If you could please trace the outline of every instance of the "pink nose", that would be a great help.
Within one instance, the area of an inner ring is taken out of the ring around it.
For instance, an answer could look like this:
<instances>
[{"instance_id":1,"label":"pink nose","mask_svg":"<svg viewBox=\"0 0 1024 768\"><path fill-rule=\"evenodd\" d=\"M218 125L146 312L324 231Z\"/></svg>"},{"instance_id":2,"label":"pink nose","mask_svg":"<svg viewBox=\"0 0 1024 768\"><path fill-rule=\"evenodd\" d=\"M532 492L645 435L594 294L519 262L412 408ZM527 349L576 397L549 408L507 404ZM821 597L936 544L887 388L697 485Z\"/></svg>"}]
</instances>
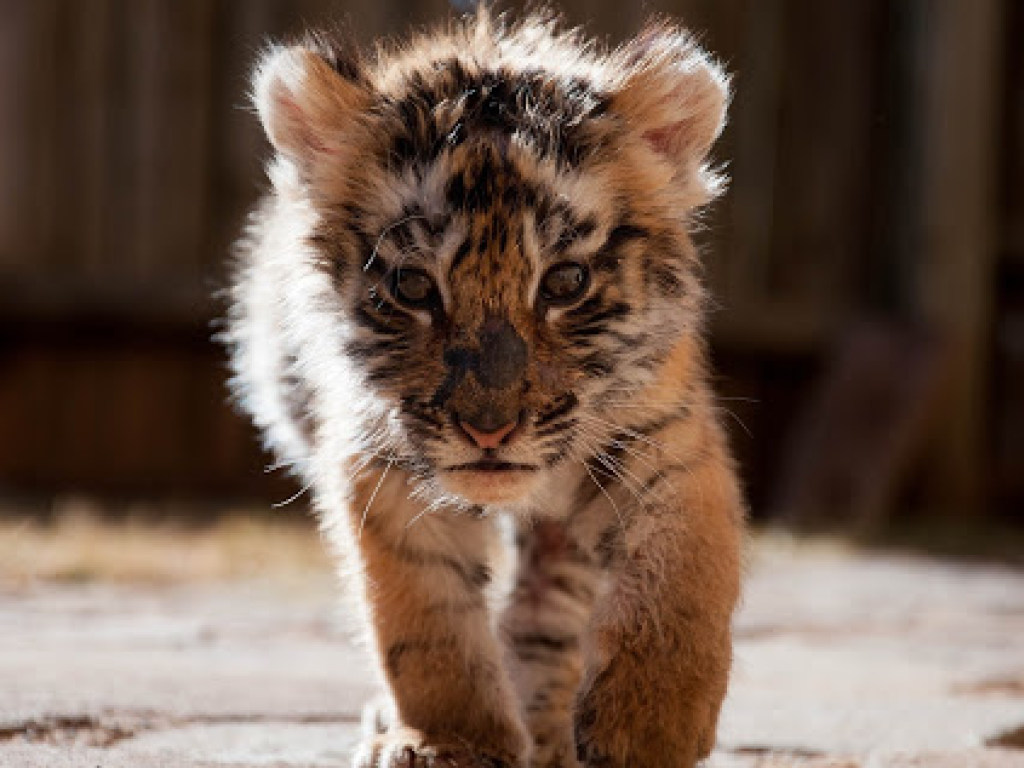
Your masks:
<instances>
[{"instance_id":1,"label":"pink nose","mask_svg":"<svg viewBox=\"0 0 1024 768\"><path fill-rule=\"evenodd\" d=\"M492 431L484 431L476 428L466 421L460 421L459 425L478 447L482 449L494 449L500 446L505 439L517 428L517 421L512 421Z\"/></svg>"}]
</instances>

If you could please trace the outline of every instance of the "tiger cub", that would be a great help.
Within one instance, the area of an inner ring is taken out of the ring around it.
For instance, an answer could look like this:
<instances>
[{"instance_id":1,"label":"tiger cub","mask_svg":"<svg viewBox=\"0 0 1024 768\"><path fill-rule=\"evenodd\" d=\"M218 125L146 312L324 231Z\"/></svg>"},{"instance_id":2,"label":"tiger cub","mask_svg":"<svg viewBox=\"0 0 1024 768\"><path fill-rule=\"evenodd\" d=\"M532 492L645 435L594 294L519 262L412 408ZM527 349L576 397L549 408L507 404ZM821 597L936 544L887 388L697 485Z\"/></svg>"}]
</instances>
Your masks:
<instances>
[{"instance_id":1,"label":"tiger cub","mask_svg":"<svg viewBox=\"0 0 1024 768\"><path fill-rule=\"evenodd\" d=\"M272 184L239 245L229 326L236 392L278 456L312 488L324 531L352 576L388 697L353 761L360 768L444 766L683 768L711 753L731 662L730 620L739 590L743 502L708 382L697 253L689 235L695 215L724 185L706 158L721 129L729 96L726 74L682 31L661 21L621 48L605 51L540 15L512 24L483 11L412 41L364 55L317 37L266 52L254 77L254 105L274 151L268 172ZM518 559L502 581L504 551Z\"/></svg>"}]
</instances>

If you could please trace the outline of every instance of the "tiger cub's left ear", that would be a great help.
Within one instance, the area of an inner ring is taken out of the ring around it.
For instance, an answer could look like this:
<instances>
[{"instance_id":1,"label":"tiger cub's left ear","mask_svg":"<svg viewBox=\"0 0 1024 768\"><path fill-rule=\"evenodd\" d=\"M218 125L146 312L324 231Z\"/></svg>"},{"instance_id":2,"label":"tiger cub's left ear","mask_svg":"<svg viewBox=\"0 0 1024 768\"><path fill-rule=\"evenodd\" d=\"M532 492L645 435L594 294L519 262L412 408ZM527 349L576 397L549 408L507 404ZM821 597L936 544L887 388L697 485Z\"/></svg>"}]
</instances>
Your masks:
<instances>
[{"instance_id":1,"label":"tiger cub's left ear","mask_svg":"<svg viewBox=\"0 0 1024 768\"><path fill-rule=\"evenodd\" d=\"M367 94L355 76L349 73L355 64L345 66L334 57L330 60L322 52L302 45L269 49L263 56L254 75L253 101L267 136L277 152L293 161L301 168L313 167L326 157L342 155L357 117L364 108Z\"/></svg>"},{"instance_id":2,"label":"tiger cub's left ear","mask_svg":"<svg viewBox=\"0 0 1024 768\"><path fill-rule=\"evenodd\" d=\"M689 167L700 167L724 127L730 95L729 78L719 64L706 53L685 33L669 25L659 24L649 27L620 51L626 62L628 73L613 99L618 110L656 151L674 164Z\"/></svg>"}]
</instances>

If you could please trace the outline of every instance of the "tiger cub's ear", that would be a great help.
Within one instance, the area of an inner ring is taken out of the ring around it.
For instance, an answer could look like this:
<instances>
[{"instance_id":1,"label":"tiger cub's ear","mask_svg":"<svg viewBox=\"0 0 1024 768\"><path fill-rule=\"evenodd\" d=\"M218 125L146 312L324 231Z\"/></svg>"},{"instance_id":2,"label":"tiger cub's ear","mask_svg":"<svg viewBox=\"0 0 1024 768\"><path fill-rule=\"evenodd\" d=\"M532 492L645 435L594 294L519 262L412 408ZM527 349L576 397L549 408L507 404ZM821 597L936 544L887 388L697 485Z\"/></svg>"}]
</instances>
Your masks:
<instances>
[{"instance_id":1,"label":"tiger cub's ear","mask_svg":"<svg viewBox=\"0 0 1024 768\"><path fill-rule=\"evenodd\" d=\"M314 50L301 46L272 48L258 64L254 77L253 100L268 139L280 154L307 168L325 156L342 155L348 130L367 100L366 88L356 75L340 66L335 66Z\"/></svg>"},{"instance_id":2,"label":"tiger cub's ear","mask_svg":"<svg viewBox=\"0 0 1024 768\"><path fill-rule=\"evenodd\" d=\"M613 103L631 126L638 130L654 150L674 164L689 167L700 167L724 126L730 94L728 77L720 65L707 54L685 33L667 24L653 24L621 50L628 72L613 99Z\"/></svg>"}]
</instances>

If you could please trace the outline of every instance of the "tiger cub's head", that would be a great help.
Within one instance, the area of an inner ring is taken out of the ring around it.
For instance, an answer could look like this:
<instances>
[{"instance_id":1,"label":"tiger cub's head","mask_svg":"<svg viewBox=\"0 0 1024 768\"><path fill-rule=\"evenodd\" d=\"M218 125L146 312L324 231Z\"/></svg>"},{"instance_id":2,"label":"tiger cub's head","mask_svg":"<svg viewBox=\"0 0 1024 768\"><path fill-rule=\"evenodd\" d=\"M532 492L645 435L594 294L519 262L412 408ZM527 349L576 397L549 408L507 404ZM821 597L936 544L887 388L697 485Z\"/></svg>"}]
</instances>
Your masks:
<instances>
[{"instance_id":1,"label":"tiger cub's head","mask_svg":"<svg viewBox=\"0 0 1024 768\"><path fill-rule=\"evenodd\" d=\"M692 212L712 198L722 182L706 165L707 153L721 130L728 93L725 74L683 32L659 23L622 48L606 52L538 17L507 27L483 14L367 58L317 40L269 51L257 70L254 93L259 116L276 153L271 169L280 250L282 314L290 318L289 339L301 375L311 379L313 420L319 434L331 434L332 420L357 419L362 450L413 468L428 491L473 504L510 503L528 496L547 472L592 455L609 436L638 416L636 397L655 377L673 347L697 331L701 293L688 228Z\"/></svg>"}]
</instances>

